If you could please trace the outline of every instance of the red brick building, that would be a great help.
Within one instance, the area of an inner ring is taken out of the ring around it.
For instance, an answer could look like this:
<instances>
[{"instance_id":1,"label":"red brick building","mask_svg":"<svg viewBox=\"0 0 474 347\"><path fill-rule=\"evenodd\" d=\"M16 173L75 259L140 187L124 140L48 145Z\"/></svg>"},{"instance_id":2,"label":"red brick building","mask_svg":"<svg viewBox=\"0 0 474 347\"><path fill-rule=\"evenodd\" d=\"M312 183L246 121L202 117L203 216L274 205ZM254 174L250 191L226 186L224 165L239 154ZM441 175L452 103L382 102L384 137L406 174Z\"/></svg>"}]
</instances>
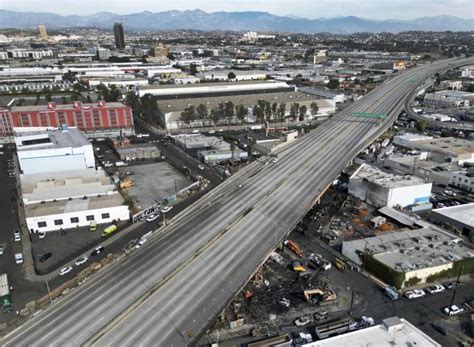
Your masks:
<instances>
[{"instance_id":1,"label":"red brick building","mask_svg":"<svg viewBox=\"0 0 474 347\"><path fill-rule=\"evenodd\" d=\"M119 102L109 102L99 101L98 103L86 104L79 102L72 104L58 105L52 101L48 105L18 106L7 108L0 108L0 137L12 135L14 127L58 127L62 124L66 124L71 127L76 127L87 134L118 134L129 135L134 133L134 129L133 116L131 108Z\"/></svg>"}]
</instances>

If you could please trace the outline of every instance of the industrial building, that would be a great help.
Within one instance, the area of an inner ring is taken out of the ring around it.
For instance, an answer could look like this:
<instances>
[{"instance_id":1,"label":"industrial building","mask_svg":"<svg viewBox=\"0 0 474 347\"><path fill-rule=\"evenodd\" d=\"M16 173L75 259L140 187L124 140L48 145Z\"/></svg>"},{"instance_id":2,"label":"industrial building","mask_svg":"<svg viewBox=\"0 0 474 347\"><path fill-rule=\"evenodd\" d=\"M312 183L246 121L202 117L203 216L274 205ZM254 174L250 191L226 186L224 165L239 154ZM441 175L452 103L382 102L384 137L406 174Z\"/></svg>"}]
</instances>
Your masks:
<instances>
[{"instance_id":1,"label":"industrial building","mask_svg":"<svg viewBox=\"0 0 474 347\"><path fill-rule=\"evenodd\" d=\"M17 148L17 155L20 167L21 198L23 203L26 221L29 230L32 234L41 231L45 232L87 226L93 223L110 223L114 221L124 221L129 219L128 207L123 204L123 199L110 179L102 169L96 169L92 145L77 129L64 126L59 130L28 131L22 130L16 132L15 141Z\"/></svg>"},{"instance_id":2,"label":"industrial building","mask_svg":"<svg viewBox=\"0 0 474 347\"><path fill-rule=\"evenodd\" d=\"M381 324L376 325L362 329L331 337L304 345L306 347L331 347L335 346L340 347L371 346L384 346L403 347L412 346L435 347L440 347L442 346L429 336L406 320L395 316L383 320Z\"/></svg>"},{"instance_id":3,"label":"industrial building","mask_svg":"<svg viewBox=\"0 0 474 347\"><path fill-rule=\"evenodd\" d=\"M474 100L474 93L465 92L456 90L444 90L433 93L426 93L423 100L424 104L435 107L468 107Z\"/></svg>"},{"instance_id":4,"label":"industrial building","mask_svg":"<svg viewBox=\"0 0 474 347\"><path fill-rule=\"evenodd\" d=\"M470 192L474 192L474 168L470 167L467 171L460 171L454 172L451 178L449 183L454 186L455 186L460 189Z\"/></svg>"},{"instance_id":5,"label":"industrial building","mask_svg":"<svg viewBox=\"0 0 474 347\"><path fill-rule=\"evenodd\" d=\"M181 120L181 113L188 107L192 105L196 107L201 103L206 106L208 112L217 107L222 103L231 102L235 105L242 105L247 109L247 113L245 121L251 123L256 121L253 112L253 108L260 100L279 105L283 103L285 106L285 117L290 116L291 104L298 103L300 107L305 106L307 110L305 116L305 120L320 119L327 119L327 117L336 112L336 106L334 100L328 99L320 99L312 95L299 92L289 91L284 92L270 93L263 94L259 93L251 94L245 93L241 95L225 96L215 96L203 97L200 99L191 98L158 100L157 102L161 124L168 129L175 129L185 127L194 126L213 125L210 119L205 120L197 119L190 124L186 123ZM233 123L238 123L241 121L236 118L234 119L222 120L222 124ZM311 113L311 103L316 103L318 110L316 114Z\"/></svg>"},{"instance_id":6,"label":"industrial building","mask_svg":"<svg viewBox=\"0 0 474 347\"><path fill-rule=\"evenodd\" d=\"M135 159L152 159L160 157L160 151L155 145L151 144L131 144L119 147L115 147L115 150L121 160L128 161Z\"/></svg>"},{"instance_id":7,"label":"industrial building","mask_svg":"<svg viewBox=\"0 0 474 347\"><path fill-rule=\"evenodd\" d=\"M349 241L342 241L342 254L356 264L360 265L364 264L365 269L371 272L385 282L402 288L416 279L416 284L426 283L430 277L444 271L453 269L455 262L467 259L474 258L474 250L462 244L458 238L450 233L424 221L417 230L404 229L372 237ZM372 261L362 260L362 254L370 255ZM398 283L394 283L398 276L402 276ZM375 263L383 266L370 266ZM382 268L387 270L377 273Z\"/></svg>"},{"instance_id":8,"label":"industrial building","mask_svg":"<svg viewBox=\"0 0 474 347\"><path fill-rule=\"evenodd\" d=\"M318 88L314 87L299 87L297 90L301 92L319 97L324 99L328 99L333 100L337 103L341 103L345 102L346 98L345 94L340 92L327 89Z\"/></svg>"},{"instance_id":9,"label":"industrial building","mask_svg":"<svg viewBox=\"0 0 474 347\"><path fill-rule=\"evenodd\" d=\"M203 72L196 74L196 78L197 77L203 80L210 81L226 81L233 80L237 81L254 80L265 80L268 74L264 71L254 70L233 70L221 69L219 70L211 70ZM231 73L236 77L233 78L228 78Z\"/></svg>"},{"instance_id":10,"label":"industrial building","mask_svg":"<svg viewBox=\"0 0 474 347\"><path fill-rule=\"evenodd\" d=\"M394 136L394 144L407 148L417 150L423 152L427 152L426 158L439 163L444 163L449 162L461 165L466 162L474 162L474 142L469 140L461 139L452 137L440 138L433 138L415 134L404 134Z\"/></svg>"},{"instance_id":11,"label":"industrial building","mask_svg":"<svg viewBox=\"0 0 474 347\"><path fill-rule=\"evenodd\" d=\"M60 105L50 101L47 105L19 106L0 108L0 137L12 135L14 127L24 127L28 128L41 127L59 128L63 123L71 127L76 127L85 133L89 137L105 136L116 137L120 135L134 135L134 125L132 112L131 108L119 102L108 102L100 101L97 103L92 103L84 104L80 102L75 102L72 104L64 104Z\"/></svg>"},{"instance_id":12,"label":"industrial building","mask_svg":"<svg viewBox=\"0 0 474 347\"><path fill-rule=\"evenodd\" d=\"M251 94L262 93L260 94L288 91L296 89L284 82L268 81L241 81L239 82L221 82L196 84L176 85L169 85L140 87L138 93L140 97L146 94L151 94L157 99L190 98L216 96Z\"/></svg>"},{"instance_id":13,"label":"industrial building","mask_svg":"<svg viewBox=\"0 0 474 347\"><path fill-rule=\"evenodd\" d=\"M430 220L435 224L446 225L454 228L464 235L467 236L474 236L474 203L467 204L447 207L433 210L431 214Z\"/></svg>"},{"instance_id":14,"label":"industrial building","mask_svg":"<svg viewBox=\"0 0 474 347\"><path fill-rule=\"evenodd\" d=\"M76 170L94 168L95 164L93 149L91 143L75 128L69 128L64 125L58 130L44 130L18 129L15 134L15 142L17 150L17 155L21 174L25 175L50 172L54 172L61 168L66 168L69 170Z\"/></svg>"},{"instance_id":15,"label":"industrial building","mask_svg":"<svg viewBox=\"0 0 474 347\"><path fill-rule=\"evenodd\" d=\"M403 208L413 204L428 204L432 187L432 183L427 182L417 177L407 175L401 176L386 173L376 168L366 164L362 164L349 179L349 193L357 198L374 206L379 207L387 206L392 207L398 206Z\"/></svg>"}]
</instances>

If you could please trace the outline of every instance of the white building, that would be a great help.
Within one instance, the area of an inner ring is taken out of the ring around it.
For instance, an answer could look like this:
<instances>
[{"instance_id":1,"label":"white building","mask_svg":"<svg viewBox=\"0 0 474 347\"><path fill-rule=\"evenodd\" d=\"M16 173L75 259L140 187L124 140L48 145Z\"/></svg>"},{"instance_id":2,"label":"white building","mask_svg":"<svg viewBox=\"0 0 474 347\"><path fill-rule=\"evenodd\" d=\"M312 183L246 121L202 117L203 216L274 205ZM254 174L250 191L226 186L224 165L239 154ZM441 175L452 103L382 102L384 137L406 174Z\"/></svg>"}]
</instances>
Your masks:
<instances>
[{"instance_id":1,"label":"white building","mask_svg":"<svg viewBox=\"0 0 474 347\"><path fill-rule=\"evenodd\" d=\"M474 101L474 93L465 92L452 90L443 90L433 93L429 93L425 94L424 101L425 105L430 105L436 107L469 107L470 103Z\"/></svg>"},{"instance_id":2,"label":"white building","mask_svg":"<svg viewBox=\"0 0 474 347\"><path fill-rule=\"evenodd\" d=\"M248 93L253 91L257 92L274 91L281 89L287 90L291 88L286 82L264 81L241 81L243 82L215 83L198 84L178 85L169 85L157 86L139 87L139 94L140 97L146 94L150 94L161 97L166 97L190 95L201 95L206 96L217 95L221 93L231 93L238 94L244 92Z\"/></svg>"},{"instance_id":3,"label":"white building","mask_svg":"<svg viewBox=\"0 0 474 347\"><path fill-rule=\"evenodd\" d=\"M465 190L469 192L474 192L474 171L471 167L470 171L458 171L453 173L451 177L450 184L459 188Z\"/></svg>"},{"instance_id":4,"label":"white building","mask_svg":"<svg viewBox=\"0 0 474 347\"><path fill-rule=\"evenodd\" d=\"M123 199L110 179L102 169L96 169L92 146L82 134L75 128L65 128L61 129L34 131L16 131L15 142L17 146L17 154L20 166L21 197L23 201L26 223L30 232L35 233L39 231L45 232L87 226L94 222L98 224L116 221L125 221L129 219L128 207L123 204Z\"/></svg>"},{"instance_id":5,"label":"white building","mask_svg":"<svg viewBox=\"0 0 474 347\"><path fill-rule=\"evenodd\" d=\"M376 168L366 164L362 164L349 179L349 193L359 199L377 207L394 207L396 206L405 207L416 204L428 203L430 196L432 187L432 183L428 183L420 178L408 175L404 176L399 176L386 173Z\"/></svg>"},{"instance_id":6,"label":"white building","mask_svg":"<svg viewBox=\"0 0 474 347\"><path fill-rule=\"evenodd\" d=\"M69 170L77 170L91 168L95 168L95 162L93 150L91 143L83 136L77 128L69 128L66 126L61 129L39 130L23 129L15 129L15 142L17 149L17 156L22 174L32 174L50 172L54 172L61 168L66 168Z\"/></svg>"},{"instance_id":7,"label":"white building","mask_svg":"<svg viewBox=\"0 0 474 347\"><path fill-rule=\"evenodd\" d=\"M237 81L252 80L265 80L267 76L266 72L257 70L250 71L230 70L211 70L203 72L196 74L196 76L204 80L213 80L226 81L233 80ZM228 75L232 72L235 76L235 78L230 79Z\"/></svg>"},{"instance_id":8,"label":"white building","mask_svg":"<svg viewBox=\"0 0 474 347\"><path fill-rule=\"evenodd\" d=\"M131 87L135 88L139 86L145 86L149 85L148 79L140 79L131 77L133 78L108 79L104 78L96 78L86 79L90 88L98 87L100 84L104 85L109 88L113 85L119 88L131 88Z\"/></svg>"},{"instance_id":9,"label":"white building","mask_svg":"<svg viewBox=\"0 0 474 347\"><path fill-rule=\"evenodd\" d=\"M446 89L457 90L461 90L462 86L462 81L457 81L445 80L440 82L440 88Z\"/></svg>"},{"instance_id":10,"label":"white building","mask_svg":"<svg viewBox=\"0 0 474 347\"><path fill-rule=\"evenodd\" d=\"M441 344L438 343L429 336L406 320L402 318L392 317L383 320L380 324L339 335L303 345L306 347L344 347L381 346L404 347L412 346L435 347L441 347Z\"/></svg>"},{"instance_id":11,"label":"white building","mask_svg":"<svg viewBox=\"0 0 474 347\"><path fill-rule=\"evenodd\" d=\"M394 144L400 146L407 147L411 147L413 143L418 142L432 140L433 138L434 137L411 133L407 133L403 134L398 134L394 136L393 141Z\"/></svg>"}]
</instances>

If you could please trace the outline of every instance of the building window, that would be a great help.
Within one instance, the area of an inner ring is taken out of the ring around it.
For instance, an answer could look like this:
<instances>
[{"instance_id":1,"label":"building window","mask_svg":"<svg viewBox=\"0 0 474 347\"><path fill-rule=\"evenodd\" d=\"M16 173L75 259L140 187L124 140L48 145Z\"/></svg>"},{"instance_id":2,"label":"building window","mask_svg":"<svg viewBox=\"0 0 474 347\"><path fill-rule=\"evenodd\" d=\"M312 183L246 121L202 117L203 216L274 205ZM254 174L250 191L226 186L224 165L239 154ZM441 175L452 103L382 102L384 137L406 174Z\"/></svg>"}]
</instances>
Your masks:
<instances>
[{"instance_id":1,"label":"building window","mask_svg":"<svg viewBox=\"0 0 474 347\"><path fill-rule=\"evenodd\" d=\"M57 225L63 225L63 220L61 219L57 219L59 220L54 220L54 224Z\"/></svg>"},{"instance_id":2,"label":"building window","mask_svg":"<svg viewBox=\"0 0 474 347\"><path fill-rule=\"evenodd\" d=\"M43 221L44 222L38 222L38 227L41 228L48 226L47 225L47 223Z\"/></svg>"},{"instance_id":3,"label":"building window","mask_svg":"<svg viewBox=\"0 0 474 347\"><path fill-rule=\"evenodd\" d=\"M79 218L77 217L71 217L70 219L71 223L79 223Z\"/></svg>"},{"instance_id":4,"label":"building window","mask_svg":"<svg viewBox=\"0 0 474 347\"><path fill-rule=\"evenodd\" d=\"M110 214L108 213L103 213L102 215L102 219L106 219L110 218Z\"/></svg>"},{"instance_id":5,"label":"building window","mask_svg":"<svg viewBox=\"0 0 474 347\"><path fill-rule=\"evenodd\" d=\"M94 221L95 220L94 215L88 215L87 217L86 215L86 220L89 221Z\"/></svg>"}]
</instances>

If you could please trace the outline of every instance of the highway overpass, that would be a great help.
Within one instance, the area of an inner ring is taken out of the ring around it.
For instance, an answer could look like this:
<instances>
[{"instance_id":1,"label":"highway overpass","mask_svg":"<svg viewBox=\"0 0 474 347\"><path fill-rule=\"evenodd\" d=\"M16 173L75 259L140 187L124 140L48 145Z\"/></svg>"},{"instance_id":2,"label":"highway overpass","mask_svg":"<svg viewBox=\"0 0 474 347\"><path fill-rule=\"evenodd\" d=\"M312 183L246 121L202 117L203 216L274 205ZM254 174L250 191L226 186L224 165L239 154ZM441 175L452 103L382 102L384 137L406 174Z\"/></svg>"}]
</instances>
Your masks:
<instances>
[{"instance_id":1,"label":"highway overpass","mask_svg":"<svg viewBox=\"0 0 474 347\"><path fill-rule=\"evenodd\" d=\"M390 126L403 109L406 96L430 75L457 61L450 60L431 64L407 71L392 78L313 131L287 147L278 154L278 162L273 163L266 158L260 158L226 181L173 219L170 225L158 230L152 240L125 260L116 264L34 317L2 340L2 346L64 346L95 345L99 346L140 345L180 346L193 344L265 260L268 255L288 234L350 161L362 150ZM364 113L376 114L384 117L356 116Z\"/></svg>"}]
</instances>

